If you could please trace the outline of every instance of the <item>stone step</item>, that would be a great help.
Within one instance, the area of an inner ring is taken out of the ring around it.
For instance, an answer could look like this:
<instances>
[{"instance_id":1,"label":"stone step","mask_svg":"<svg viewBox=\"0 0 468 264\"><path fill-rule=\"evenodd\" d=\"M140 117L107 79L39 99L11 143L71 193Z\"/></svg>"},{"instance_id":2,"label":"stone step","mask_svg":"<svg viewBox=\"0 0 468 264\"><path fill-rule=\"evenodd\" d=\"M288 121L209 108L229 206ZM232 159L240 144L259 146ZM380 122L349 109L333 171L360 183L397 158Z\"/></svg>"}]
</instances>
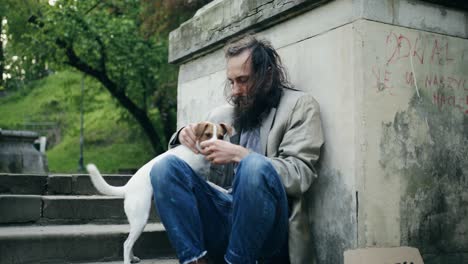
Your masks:
<instances>
[{"instance_id":1,"label":"stone step","mask_svg":"<svg viewBox=\"0 0 468 264\"><path fill-rule=\"evenodd\" d=\"M176 264L180 262L175 258L159 258L157 259L143 259L137 264ZM112 261L110 262L94 262L80 263L76 263L79 264L122 264L122 261Z\"/></svg>"},{"instance_id":2,"label":"stone step","mask_svg":"<svg viewBox=\"0 0 468 264\"><path fill-rule=\"evenodd\" d=\"M48 177L47 190L47 194L51 195L55 194L72 195L95 195L99 194L95 187L93 185L90 179L90 176L86 174L81 174L79 175L51 175ZM123 186L130 179L132 175L110 175L104 174L103 176L106 182L113 186Z\"/></svg>"},{"instance_id":3,"label":"stone step","mask_svg":"<svg viewBox=\"0 0 468 264\"><path fill-rule=\"evenodd\" d=\"M45 194L47 186L48 175L30 174L18 174L0 173L0 194Z\"/></svg>"},{"instance_id":4,"label":"stone step","mask_svg":"<svg viewBox=\"0 0 468 264\"><path fill-rule=\"evenodd\" d=\"M71 195L94 195L99 194L96 189L91 183L89 175L85 174L73 174L67 175L63 174L59 175L45 175L23 174L0 173L0 194L22 194L41 195L48 194L52 195L56 194ZM132 175L116 175L104 174L104 179L110 184L116 186L122 186L129 180Z\"/></svg>"},{"instance_id":5,"label":"stone step","mask_svg":"<svg viewBox=\"0 0 468 264\"><path fill-rule=\"evenodd\" d=\"M95 262L114 261L122 260L123 250L123 243L128 235L129 225L59 225L57 226L24 226L0 227L0 259L2 264L59 263ZM156 223L151 223L146 226L145 230L136 243L134 249L134 254L143 259L150 259L166 257L174 257L174 252L170 244L162 224Z\"/></svg>"},{"instance_id":6,"label":"stone step","mask_svg":"<svg viewBox=\"0 0 468 264\"><path fill-rule=\"evenodd\" d=\"M126 216L123 207L123 198L107 196L90 196L56 195L52 196L48 195L3 195L0 195L0 224L18 224L22 223L35 224L75 224L98 223L127 223ZM159 219L153 206L150 216L150 222L158 222Z\"/></svg>"}]
</instances>

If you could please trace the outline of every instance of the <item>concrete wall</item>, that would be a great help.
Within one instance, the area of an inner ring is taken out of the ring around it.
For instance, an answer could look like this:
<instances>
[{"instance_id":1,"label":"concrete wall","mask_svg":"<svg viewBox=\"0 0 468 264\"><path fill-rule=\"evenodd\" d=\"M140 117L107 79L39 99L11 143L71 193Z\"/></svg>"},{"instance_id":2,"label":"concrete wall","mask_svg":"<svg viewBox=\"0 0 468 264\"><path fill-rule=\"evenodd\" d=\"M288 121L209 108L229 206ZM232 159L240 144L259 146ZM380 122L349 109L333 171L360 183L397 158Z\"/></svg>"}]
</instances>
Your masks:
<instances>
[{"instance_id":1,"label":"concrete wall","mask_svg":"<svg viewBox=\"0 0 468 264\"><path fill-rule=\"evenodd\" d=\"M468 263L468 235L468 192L467 187L468 171L468 40L399 27L364 21L355 22L355 29L366 34L358 35L362 42L362 49L360 55L362 77L356 84L355 90L362 100L356 112L360 121L359 136L361 149L359 154L362 171L356 175L360 201L359 210L362 214L359 218L359 245L365 246L382 245L411 245L419 248L424 255L426 263Z\"/></svg>"},{"instance_id":2,"label":"concrete wall","mask_svg":"<svg viewBox=\"0 0 468 264\"><path fill-rule=\"evenodd\" d=\"M200 16L224 16L215 27L225 29L225 34L217 33L218 42L186 33L174 32L171 37L172 55L171 60L181 63L178 90L178 126L203 119L212 107L224 103L223 92L225 77L225 62L221 48L224 40L249 30L272 41L280 54L296 87L313 94L320 104L326 141L322 154L319 177L307 195L316 245L314 249L320 263L343 263L343 250L353 248L409 245L420 248L426 263L468 263L468 84L468 13L462 10L416 1L335 0L331 1L294 1L297 5L281 11L287 19L269 20L266 26L264 22L237 22L237 29L221 7L229 1L216 1L201 12ZM243 1L237 3L255 11L256 6L275 8L283 1ZM210 32L212 24L204 24L196 17L183 26L185 32L189 27L205 27ZM200 48L187 49L180 46L181 40L197 44ZM215 18L203 18L210 22Z\"/></svg>"}]
</instances>

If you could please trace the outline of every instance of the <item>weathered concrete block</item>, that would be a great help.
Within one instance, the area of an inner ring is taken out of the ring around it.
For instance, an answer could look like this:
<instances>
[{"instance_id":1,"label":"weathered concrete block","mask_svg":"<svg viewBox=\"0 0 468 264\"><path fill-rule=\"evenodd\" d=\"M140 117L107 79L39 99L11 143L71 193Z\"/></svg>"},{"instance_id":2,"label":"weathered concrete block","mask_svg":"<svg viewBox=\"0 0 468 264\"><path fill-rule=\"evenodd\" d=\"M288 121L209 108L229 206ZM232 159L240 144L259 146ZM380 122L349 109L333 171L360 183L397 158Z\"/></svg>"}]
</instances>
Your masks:
<instances>
[{"instance_id":1,"label":"weathered concrete block","mask_svg":"<svg viewBox=\"0 0 468 264\"><path fill-rule=\"evenodd\" d=\"M47 182L47 175L23 174L0 174L0 194L44 194L46 190Z\"/></svg>"},{"instance_id":2,"label":"weathered concrete block","mask_svg":"<svg viewBox=\"0 0 468 264\"><path fill-rule=\"evenodd\" d=\"M310 37L349 23L358 19L365 19L439 33L462 37L468 37L468 15L458 8L467 9L466 4L459 1L432 0L427 2L436 2L442 4L442 6L420 1L416 3L408 0L394 1L354 0L306 0L286 1L282 0L266 1L254 1L246 0L238 1L218 0L211 3L199 10L196 15L170 34L169 57L169 63L183 63L221 48L229 38L248 32L258 32L267 31L269 27L289 23L285 20L302 14L314 8L328 11L326 17L320 17L315 14L300 27L288 27L292 32L299 31L306 33ZM324 27L320 32L316 32L320 27ZM279 34L277 38L285 38ZM330 8L332 6L340 9Z\"/></svg>"},{"instance_id":3,"label":"weathered concrete block","mask_svg":"<svg viewBox=\"0 0 468 264\"><path fill-rule=\"evenodd\" d=\"M47 193L60 195L60 194L81 195L95 195L99 194L98 192L92 183L88 175L53 175L49 176L48 180L48 184ZM104 179L112 186L123 186L131 177L131 175L103 175Z\"/></svg>"},{"instance_id":4,"label":"weathered concrete block","mask_svg":"<svg viewBox=\"0 0 468 264\"><path fill-rule=\"evenodd\" d=\"M193 18L170 33L169 62L174 63L182 61L189 55L218 45L227 38L237 33L246 31L250 29L255 25L257 29L260 25L263 27L278 23L295 14L304 12L329 0L298 0L284 1L285 0L263 1L237 0L239 1L215 1L211 3L205 8L199 11Z\"/></svg>"},{"instance_id":5,"label":"weathered concrete block","mask_svg":"<svg viewBox=\"0 0 468 264\"><path fill-rule=\"evenodd\" d=\"M94 186L91 181L89 175L73 175L72 184L72 194L79 195L91 195L100 194ZM129 175L103 175L104 179L108 183L113 186L122 186L132 177Z\"/></svg>"},{"instance_id":6,"label":"weathered concrete block","mask_svg":"<svg viewBox=\"0 0 468 264\"><path fill-rule=\"evenodd\" d=\"M92 196L44 196L43 199L44 204L43 211L43 221L67 221L77 223L81 222L85 223L97 220L102 221L125 220L126 218L123 208L123 199L114 197Z\"/></svg>"},{"instance_id":7,"label":"weathered concrete block","mask_svg":"<svg viewBox=\"0 0 468 264\"><path fill-rule=\"evenodd\" d=\"M127 223L127 219L124 210L123 198L106 196L80 196L68 195L66 196L43 196L43 205L41 223L71 223L75 224L84 223ZM152 205L150 216L150 221L153 222L160 221Z\"/></svg>"},{"instance_id":8,"label":"weathered concrete block","mask_svg":"<svg viewBox=\"0 0 468 264\"><path fill-rule=\"evenodd\" d=\"M18 223L35 222L41 218L42 208L42 203L41 196L35 195L0 195L0 224L11 223Z\"/></svg>"},{"instance_id":9,"label":"weathered concrete block","mask_svg":"<svg viewBox=\"0 0 468 264\"><path fill-rule=\"evenodd\" d=\"M50 175L48 178L47 183L48 181L47 188L47 194L51 195L54 194L72 194L72 181L73 179L71 175Z\"/></svg>"},{"instance_id":10,"label":"weathered concrete block","mask_svg":"<svg viewBox=\"0 0 468 264\"><path fill-rule=\"evenodd\" d=\"M467 199L467 160L468 70L468 13L466 9L450 8L421 1L334 0L268 28L261 21L252 31L270 40L277 49L296 88L311 93L320 104L322 120L326 141L318 166L319 176L305 197L313 226L311 234L316 244L317 263L343 263L342 252L348 248L365 247L413 246L420 250L426 263L458 264L468 262L468 242L466 234L468 214ZM206 41L181 60L178 88L178 126L203 119L212 108L223 103L223 85L226 77L223 53L220 48L224 40L219 40L217 44ZM186 24L200 24L213 18L195 17ZM244 31L226 30L226 38L235 38ZM209 7L198 16L212 16ZM193 38L201 41L204 36L194 31ZM213 12L224 13L212 6ZM236 16L225 11L224 16Z\"/></svg>"},{"instance_id":11,"label":"weathered concrete block","mask_svg":"<svg viewBox=\"0 0 468 264\"><path fill-rule=\"evenodd\" d=\"M38 134L36 132L28 131L4 130L0 129L0 172L13 173L45 173L48 171L46 155L44 155L34 148L33 144L34 140L38 138Z\"/></svg>"}]
</instances>

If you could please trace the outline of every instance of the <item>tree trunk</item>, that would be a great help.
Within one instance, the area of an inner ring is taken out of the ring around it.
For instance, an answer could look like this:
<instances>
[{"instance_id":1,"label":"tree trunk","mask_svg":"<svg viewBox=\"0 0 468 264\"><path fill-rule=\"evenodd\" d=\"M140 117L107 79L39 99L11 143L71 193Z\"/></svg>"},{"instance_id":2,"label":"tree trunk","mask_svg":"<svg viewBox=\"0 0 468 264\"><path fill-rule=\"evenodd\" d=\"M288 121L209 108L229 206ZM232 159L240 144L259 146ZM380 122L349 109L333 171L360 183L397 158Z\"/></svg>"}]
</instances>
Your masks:
<instances>
[{"instance_id":1,"label":"tree trunk","mask_svg":"<svg viewBox=\"0 0 468 264\"><path fill-rule=\"evenodd\" d=\"M68 60L68 64L82 72L91 76L97 79L125 109L127 109L143 129L151 144L155 154L161 153L165 150L165 146L158 140L163 137L163 135L159 135L151 121L146 111L139 107L125 94L124 90L109 78L105 71L105 65L103 62L103 70L98 70L83 62L77 55L71 46L67 45L65 41L58 39L56 42L58 46L64 49Z\"/></svg>"},{"instance_id":2,"label":"tree trunk","mask_svg":"<svg viewBox=\"0 0 468 264\"><path fill-rule=\"evenodd\" d=\"M98 76L97 78L106 88L119 102L123 107L127 109L140 125L143 129L151 144L156 154L162 153L165 149L165 145L164 147L158 139L163 135L158 135L158 134L147 113L139 107L125 95L125 93L119 91L112 83L107 76Z\"/></svg>"}]
</instances>

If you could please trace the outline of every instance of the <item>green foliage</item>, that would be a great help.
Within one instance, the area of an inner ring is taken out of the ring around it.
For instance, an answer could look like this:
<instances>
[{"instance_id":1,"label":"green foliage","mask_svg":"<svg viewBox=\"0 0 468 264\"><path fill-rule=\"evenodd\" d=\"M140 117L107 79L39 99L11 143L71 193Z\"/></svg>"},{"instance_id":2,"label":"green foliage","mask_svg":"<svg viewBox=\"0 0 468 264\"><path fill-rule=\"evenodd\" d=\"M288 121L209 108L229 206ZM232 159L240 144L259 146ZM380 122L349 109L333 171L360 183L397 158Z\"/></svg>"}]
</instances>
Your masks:
<instances>
[{"instance_id":1,"label":"green foliage","mask_svg":"<svg viewBox=\"0 0 468 264\"><path fill-rule=\"evenodd\" d=\"M150 40L144 39L139 33L137 18L139 7L138 1L85 1L63 0L58 2L53 6L45 5L42 9L42 15L36 23L37 27L37 33L30 36L32 45L37 48L37 53L42 53L56 63L56 67L72 63L67 55L68 48L73 50L79 58L81 62L108 75L110 80L114 82L135 101L144 103L144 92L150 94L156 90L159 83L168 82L167 78L174 80L174 76L160 74L160 69L164 68L167 63L167 40L161 39L157 36ZM64 46L57 44L62 41Z\"/></svg>"},{"instance_id":2,"label":"green foliage","mask_svg":"<svg viewBox=\"0 0 468 264\"><path fill-rule=\"evenodd\" d=\"M117 147L141 150L131 154L130 162L142 157L146 160L147 150L151 149L149 156L165 151L169 136L175 131L176 115L177 66L167 64L168 50L168 33L182 21L190 17L197 8L209 1L204 0L59 0L52 6L45 0L2 0L0 7L0 17L5 17L9 20L6 29L0 29L9 37L5 50L1 49L0 68L7 62L12 77L6 84L7 89L16 88L18 92L0 105L1 114L0 125L10 128L21 128L28 119L37 122L54 122L63 134L51 136L54 147L48 153L52 170L69 170L74 169L79 120L77 112L80 96L76 87L80 85L82 76L69 72L70 67L86 75L86 96L88 100L85 125L89 128L87 138L93 145L84 151L95 151L96 159L105 159L107 155L99 156L101 148L110 148L108 155L120 156ZM68 72L52 75L44 80L33 81L48 74L64 71ZM115 167L104 167L110 171ZM120 160L122 165L126 164L124 160ZM35 92L40 87L41 92Z\"/></svg>"},{"instance_id":3,"label":"green foliage","mask_svg":"<svg viewBox=\"0 0 468 264\"><path fill-rule=\"evenodd\" d=\"M168 33L190 18L197 9L213 0L141 0L140 25L140 30L144 36L149 37L156 35L159 35L167 38Z\"/></svg>"},{"instance_id":4,"label":"green foliage","mask_svg":"<svg viewBox=\"0 0 468 264\"><path fill-rule=\"evenodd\" d=\"M0 72L10 76L4 84L5 89L14 90L20 89L23 85L28 83L29 81L38 79L42 77L46 74L45 59L31 49L28 39L28 35L32 33L34 29L28 21L33 13L37 11L40 5L40 1L30 0L24 0L20 1L12 0L2 0L0 7L0 20L3 20L5 24L0 27L2 35L0 41L3 45L0 46Z\"/></svg>"},{"instance_id":5,"label":"green foliage","mask_svg":"<svg viewBox=\"0 0 468 264\"><path fill-rule=\"evenodd\" d=\"M0 98L0 128L7 129L33 129L48 137L48 147L47 154L50 172L70 173L77 171L79 154L80 120L81 85L83 74L75 72L65 71L34 82L21 91L4 98ZM132 120L125 120L121 118L120 109L109 95L98 82L88 77L85 81L84 113L84 143L84 163L92 162L97 164L104 173L115 173L122 168L137 168L153 157L151 146L144 136L139 126ZM46 122L55 124L50 126L33 126L34 123L41 124Z\"/></svg>"},{"instance_id":6,"label":"green foliage","mask_svg":"<svg viewBox=\"0 0 468 264\"><path fill-rule=\"evenodd\" d=\"M35 28L28 36L31 49L39 56L47 58L52 68L63 69L67 64L93 77L100 82L140 125L153 146L153 150L157 153L164 150L168 138L175 128L176 83L177 75L176 68L167 64L167 39L157 33L149 38L141 35L139 27L140 1L120 0L106 1L98 0L90 1L58 0L54 6L43 4L37 14L30 21ZM149 116L149 110L155 108L159 116Z\"/></svg>"}]
</instances>

